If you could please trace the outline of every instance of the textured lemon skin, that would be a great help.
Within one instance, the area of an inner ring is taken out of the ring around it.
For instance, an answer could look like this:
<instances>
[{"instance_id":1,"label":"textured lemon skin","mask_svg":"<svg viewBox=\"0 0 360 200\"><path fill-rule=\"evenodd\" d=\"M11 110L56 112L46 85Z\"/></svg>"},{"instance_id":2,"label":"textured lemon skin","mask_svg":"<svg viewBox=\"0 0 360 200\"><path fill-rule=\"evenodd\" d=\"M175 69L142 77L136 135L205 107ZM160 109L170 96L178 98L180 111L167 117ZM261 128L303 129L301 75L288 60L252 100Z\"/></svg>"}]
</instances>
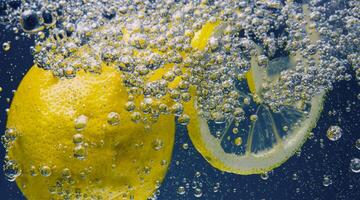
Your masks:
<instances>
[{"instance_id":1,"label":"textured lemon skin","mask_svg":"<svg viewBox=\"0 0 360 200\"><path fill-rule=\"evenodd\" d=\"M174 140L175 124L173 115L161 115L157 123L151 125L151 130L145 130L143 123L137 124L131 121L130 114L124 108L128 95L122 83L120 72L104 65L102 74L91 74L80 71L75 78L62 80L54 77L50 72L33 66L23 79L15 95L8 114L7 127L16 129L20 135L8 153L9 158L18 161L23 173L17 178L16 182L26 198L32 200L63 199L63 194L70 190L72 200L75 196L74 191L80 191L79 196L83 199L97 198L102 199L128 199L132 197L136 199L147 199L154 191L165 175L171 158ZM86 160L76 159L73 154L74 145L72 136L77 133L82 134L88 146ZM84 130L78 131L74 128L74 120L81 115L88 116L88 122ZM114 126L107 123L107 115L111 112L117 112L120 116L120 125ZM40 176L38 168L45 165L51 168L52 174L48 177ZM153 149L153 143L157 138L163 142L163 147L159 150ZM62 178L62 172L67 167L71 173L71 177L67 179ZM30 166L35 166L38 176L30 176ZM49 187L56 188L52 195L49 191ZM63 184L59 189L59 182Z\"/></svg>"}]
</instances>

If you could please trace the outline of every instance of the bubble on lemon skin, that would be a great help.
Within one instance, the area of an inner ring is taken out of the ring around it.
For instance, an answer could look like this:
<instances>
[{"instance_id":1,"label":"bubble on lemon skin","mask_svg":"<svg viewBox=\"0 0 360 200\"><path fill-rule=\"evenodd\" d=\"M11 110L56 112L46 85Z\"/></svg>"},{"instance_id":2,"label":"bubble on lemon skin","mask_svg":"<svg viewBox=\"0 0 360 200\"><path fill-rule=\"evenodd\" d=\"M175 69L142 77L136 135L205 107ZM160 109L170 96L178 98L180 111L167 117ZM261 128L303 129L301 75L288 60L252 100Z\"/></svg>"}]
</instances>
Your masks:
<instances>
[{"instance_id":1,"label":"bubble on lemon skin","mask_svg":"<svg viewBox=\"0 0 360 200\"><path fill-rule=\"evenodd\" d=\"M50 167L46 165L44 165L40 167L39 170L41 176L45 177L49 177L52 173L52 171Z\"/></svg>"},{"instance_id":2,"label":"bubble on lemon skin","mask_svg":"<svg viewBox=\"0 0 360 200\"><path fill-rule=\"evenodd\" d=\"M38 169L33 165L31 165L29 171L31 176L33 176L33 177L38 175Z\"/></svg>"},{"instance_id":3,"label":"bubble on lemon skin","mask_svg":"<svg viewBox=\"0 0 360 200\"><path fill-rule=\"evenodd\" d=\"M118 125L120 122L120 117L118 113L114 112L110 112L107 117L107 120L108 124L112 125L113 126Z\"/></svg>"},{"instance_id":4,"label":"bubble on lemon skin","mask_svg":"<svg viewBox=\"0 0 360 200\"><path fill-rule=\"evenodd\" d=\"M355 173L359 173L360 171L360 159L358 158L355 158L351 159L350 163L350 167L351 171Z\"/></svg>"},{"instance_id":5,"label":"bubble on lemon skin","mask_svg":"<svg viewBox=\"0 0 360 200\"><path fill-rule=\"evenodd\" d=\"M84 140L84 136L81 134L76 134L74 135L73 136L73 143L76 145L78 145L82 144Z\"/></svg>"},{"instance_id":6,"label":"bubble on lemon skin","mask_svg":"<svg viewBox=\"0 0 360 200\"><path fill-rule=\"evenodd\" d=\"M81 144L77 144L74 148L73 150L73 154L74 158L78 159L79 160L85 160L87 155L87 150L85 145Z\"/></svg>"},{"instance_id":7,"label":"bubble on lemon skin","mask_svg":"<svg viewBox=\"0 0 360 200\"><path fill-rule=\"evenodd\" d=\"M163 141L160 139L156 139L152 142L152 146L154 150L158 151L162 149L164 145Z\"/></svg>"},{"instance_id":8,"label":"bubble on lemon skin","mask_svg":"<svg viewBox=\"0 0 360 200\"><path fill-rule=\"evenodd\" d=\"M343 130L338 126L330 126L327 131L326 133L326 137L327 136L329 140L333 141L337 141L338 140L342 137L343 133Z\"/></svg>"},{"instance_id":9,"label":"bubble on lemon skin","mask_svg":"<svg viewBox=\"0 0 360 200\"><path fill-rule=\"evenodd\" d=\"M75 129L81 131L79 130L83 130L86 126L88 121L88 117L84 115L80 115L79 117L75 119Z\"/></svg>"},{"instance_id":10,"label":"bubble on lemon skin","mask_svg":"<svg viewBox=\"0 0 360 200\"><path fill-rule=\"evenodd\" d=\"M14 142L17 138L19 135L19 134L16 130L15 128L6 128L5 133L5 134L1 136L1 142L3 145L6 151L7 151L12 147Z\"/></svg>"}]
</instances>

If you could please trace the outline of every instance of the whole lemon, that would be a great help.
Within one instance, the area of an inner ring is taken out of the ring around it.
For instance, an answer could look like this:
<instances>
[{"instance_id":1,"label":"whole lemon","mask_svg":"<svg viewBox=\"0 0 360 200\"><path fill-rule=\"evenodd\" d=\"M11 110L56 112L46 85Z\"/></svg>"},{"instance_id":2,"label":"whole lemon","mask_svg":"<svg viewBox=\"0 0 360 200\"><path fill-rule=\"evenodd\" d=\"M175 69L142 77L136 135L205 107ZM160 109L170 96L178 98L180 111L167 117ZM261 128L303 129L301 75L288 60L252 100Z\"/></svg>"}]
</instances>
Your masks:
<instances>
[{"instance_id":1,"label":"whole lemon","mask_svg":"<svg viewBox=\"0 0 360 200\"><path fill-rule=\"evenodd\" d=\"M21 174L17 177L16 182L27 199L41 200L47 199L146 199L152 195L161 182L165 175L171 158L174 140L175 126L174 115L159 115L156 123L147 123L143 122L146 117L142 112L130 112L124 108L129 100L140 101L142 97L130 97L124 85L119 71L108 66L103 66L102 74L93 74L79 71L74 79L60 79L53 76L51 72L33 66L23 79L15 95L8 114L7 128L17 137L8 148L7 159L8 163L16 164Z\"/></svg>"}]
</instances>

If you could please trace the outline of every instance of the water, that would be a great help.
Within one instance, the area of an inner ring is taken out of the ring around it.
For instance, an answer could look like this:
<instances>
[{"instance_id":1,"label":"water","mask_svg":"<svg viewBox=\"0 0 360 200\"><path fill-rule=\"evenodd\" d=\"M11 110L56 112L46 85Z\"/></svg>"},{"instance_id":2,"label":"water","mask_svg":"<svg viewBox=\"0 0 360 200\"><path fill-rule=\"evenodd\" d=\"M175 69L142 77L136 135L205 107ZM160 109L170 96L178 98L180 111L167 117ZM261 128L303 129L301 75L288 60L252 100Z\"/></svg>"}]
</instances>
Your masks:
<instances>
[{"instance_id":1,"label":"water","mask_svg":"<svg viewBox=\"0 0 360 200\"><path fill-rule=\"evenodd\" d=\"M159 190L158 199L264 199L331 199L335 197L339 199L356 199L360 194L359 178L357 173L352 172L354 163L353 159L359 157L359 152L354 145L359 137L357 134L359 129L359 104L358 95L360 91L356 79L351 79L347 81L341 81L334 84L326 100L323 112L311 138L302 147L300 156L295 156L280 167L266 173L266 177L257 175L243 176L219 171L208 164L200 154L195 149L187 135L184 126L179 124L177 128L173 158L167 175ZM23 75L32 64L33 58L29 50L33 42L32 38L20 37L16 39L19 34L13 34L13 30L5 29L2 25L1 30L0 41L10 42L11 48L6 51L0 51L0 64L1 80L0 85L3 90L0 94L1 123L2 130L5 130L6 114L5 109L9 108L9 102L5 99L13 96L12 90L16 89ZM24 199L15 184L2 179L0 183L0 193L4 195L3 199ZM343 134L334 141L330 141L326 133L334 125L341 127ZM178 123L188 124L187 117L181 114L181 105L176 105L173 110L178 117ZM86 127L86 116L80 116L74 123L74 127L80 131ZM117 114L110 114L110 123L117 125ZM138 48L143 48L147 45L140 38L136 44ZM161 141L154 141L154 148L160 150L163 145ZM105 18L113 18L112 10L108 9L104 14ZM73 77L73 69L67 69L65 74L69 77ZM324 177L331 177L331 184L324 185ZM219 115L215 115L219 122L225 120ZM212 41L212 48L217 49L216 41ZM37 29L39 25L35 23L33 28L29 27L26 29ZM137 114L133 116L134 121L139 121ZM356 72L351 72L352 76L356 77ZM47 167L43 174L48 175ZM239 138L236 143L240 145ZM197 175L200 171L202 176ZM2 156L6 152L2 151ZM84 159L81 155L79 158Z\"/></svg>"}]
</instances>

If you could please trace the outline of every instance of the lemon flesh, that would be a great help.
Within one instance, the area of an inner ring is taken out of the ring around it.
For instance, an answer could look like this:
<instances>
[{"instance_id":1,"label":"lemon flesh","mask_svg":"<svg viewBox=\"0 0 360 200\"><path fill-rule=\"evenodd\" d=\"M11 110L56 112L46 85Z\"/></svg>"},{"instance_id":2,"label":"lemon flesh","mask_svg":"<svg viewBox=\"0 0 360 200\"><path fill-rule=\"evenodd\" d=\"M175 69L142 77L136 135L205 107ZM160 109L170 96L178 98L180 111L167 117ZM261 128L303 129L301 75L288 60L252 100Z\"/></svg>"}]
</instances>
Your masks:
<instances>
[{"instance_id":1,"label":"lemon flesh","mask_svg":"<svg viewBox=\"0 0 360 200\"><path fill-rule=\"evenodd\" d=\"M303 109L305 102L298 102L294 105L283 106L278 112L274 112L266 105L262 103L261 96L262 86L264 82L276 82L281 70L277 69L277 65L271 66L276 73L271 73L259 67L254 56L251 60L251 68L245 75L245 80L238 82L238 90L240 94L239 101L249 100L249 103L242 103L245 114L245 119L235 128L240 129L234 133L230 130L235 127L232 119L224 125L217 125L202 118L196 110L196 102L188 102L183 109L191 116L191 120L187 127L190 138L195 147L212 166L220 170L238 174L257 174L269 171L279 166L291 157L302 145L306 141L308 134L316 124L322 110L325 92L323 91L313 97L311 101L306 103L306 109ZM210 36L215 33L216 28L209 28L207 24L204 29L213 32L204 34L204 30L198 31L198 38L193 38L198 41L192 41L194 48L206 46ZM285 62L288 68L292 67L297 59L302 59L299 51L295 56L284 59L280 62ZM308 33L312 42L315 42L319 36L307 28ZM305 16L308 16L308 9L304 7ZM257 47L258 54L262 51L260 47ZM315 56L315 61L320 60ZM193 88L193 95L196 90Z\"/></svg>"},{"instance_id":2,"label":"lemon flesh","mask_svg":"<svg viewBox=\"0 0 360 200\"><path fill-rule=\"evenodd\" d=\"M175 124L173 115L161 115L156 123L145 129L144 124L131 121L130 113L123 108L129 95L122 83L120 72L110 67L103 66L101 74L93 74L80 71L75 78L62 80L54 77L50 71L46 71L35 66L33 66L23 79L12 102L8 116L7 127L15 129L18 135L12 147L8 149L8 159L17 161L23 172L15 181L27 199L62 199L66 198L93 199L147 199L160 184L166 173L171 158L174 140ZM75 150L74 135L81 134L86 151L85 158L79 159L73 155ZM75 121L81 116L87 119L86 125L80 130L75 128ZM118 113L118 124L112 124L108 122L110 113Z\"/></svg>"}]
</instances>

